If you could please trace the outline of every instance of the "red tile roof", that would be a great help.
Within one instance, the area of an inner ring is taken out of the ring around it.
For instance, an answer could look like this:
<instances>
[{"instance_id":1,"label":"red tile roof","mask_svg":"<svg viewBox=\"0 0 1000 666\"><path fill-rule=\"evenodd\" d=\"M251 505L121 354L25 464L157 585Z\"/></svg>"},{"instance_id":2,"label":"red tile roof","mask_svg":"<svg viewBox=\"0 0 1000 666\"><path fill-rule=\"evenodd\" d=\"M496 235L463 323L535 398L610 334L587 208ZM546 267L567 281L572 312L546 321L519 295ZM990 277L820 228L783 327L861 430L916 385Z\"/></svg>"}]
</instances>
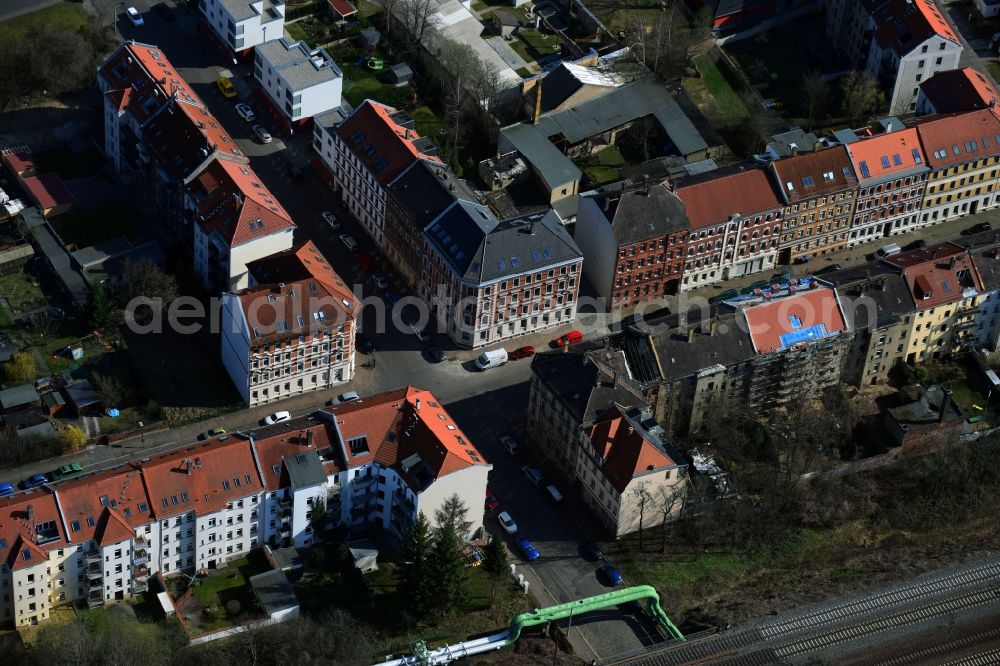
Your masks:
<instances>
[{"instance_id":1,"label":"red tile roof","mask_svg":"<svg viewBox=\"0 0 1000 666\"><path fill-rule=\"evenodd\" d=\"M335 325L347 324L346 330L350 329L359 311L359 301L311 240L296 247L248 264L248 271L257 284L238 293L244 315L253 334L251 340L252 344L269 344L272 336L284 338ZM277 330L278 321L283 321L282 330Z\"/></svg>"},{"instance_id":2,"label":"red tile roof","mask_svg":"<svg viewBox=\"0 0 1000 666\"><path fill-rule=\"evenodd\" d=\"M59 175L55 173L47 173L39 176L24 178L22 182L27 191L29 197L38 207L44 211L61 206L72 205L76 200Z\"/></svg>"},{"instance_id":3,"label":"red tile roof","mask_svg":"<svg viewBox=\"0 0 1000 666\"><path fill-rule=\"evenodd\" d=\"M230 438L225 440L218 439L156 456L148 463L142 464L142 474L154 517L160 519L194 510L198 516L224 509L230 501L248 496L263 490L248 440Z\"/></svg>"},{"instance_id":4,"label":"red tile roof","mask_svg":"<svg viewBox=\"0 0 1000 666\"><path fill-rule=\"evenodd\" d=\"M783 208L775 190L771 179L764 170L757 168L747 168L720 175L712 175L678 186L676 192L685 205L688 218L692 229L716 225L729 220L730 216L737 214L745 217Z\"/></svg>"},{"instance_id":5,"label":"red tile roof","mask_svg":"<svg viewBox=\"0 0 1000 666\"><path fill-rule=\"evenodd\" d=\"M54 495L46 488L39 488L0 499L0 561L5 561L13 569L36 565L40 557L45 562L44 551L63 547L68 543ZM25 550L30 554L25 557Z\"/></svg>"},{"instance_id":6,"label":"red tile roof","mask_svg":"<svg viewBox=\"0 0 1000 666\"><path fill-rule=\"evenodd\" d=\"M96 539L100 546L106 546L128 540L133 538L135 535L132 529L124 519L120 516L118 512L109 507L104 509L98 524Z\"/></svg>"},{"instance_id":7,"label":"red tile roof","mask_svg":"<svg viewBox=\"0 0 1000 666\"><path fill-rule=\"evenodd\" d=\"M265 485L268 490L272 490L287 486L289 482L282 463L285 457L292 456L307 451L326 452L320 457L324 462L324 468L328 475L341 470L339 450L339 446L326 424L307 423L305 419L296 419L295 421L283 423L278 426L255 431L259 436L255 438L255 446Z\"/></svg>"},{"instance_id":8,"label":"red tile roof","mask_svg":"<svg viewBox=\"0 0 1000 666\"><path fill-rule=\"evenodd\" d=\"M850 144L846 146L856 174L862 185L869 181L895 177L922 168L926 168L926 159L922 150L917 132L914 128L907 128L879 135Z\"/></svg>"},{"instance_id":9,"label":"red tile roof","mask_svg":"<svg viewBox=\"0 0 1000 666\"><path fill-rule=\"evenodd\" d=\"M1000 100L1000 94L990 79L981 72L970 66L964 68L939 72L920 84L921 89L938 113L946 113L968 111L979 109L993 108L994 112L1000 112L994 105Z\"/></svg>"},{"instance_id":10,"label":"red tile roof","mask_svg":"<svg viewBox=\"0 0 1000 666\"><path fill-rule=\"evenodd\" d=\"M949 23L934 0L892 0L875 12L874 18L876 23L875 38L883 48L891 48L900 56L908 54L930 37L936 35L960 45L960 41Z\"/></svg>"},{"instance_id":11,"label":"red tile roof","mask_svg":"<svg viewBox=\"0 0 1000 666\"><path fill-rule=\"evenodd\" d=\"M857 180L848 152L844 146L836 146L826 149L773 161L771 167L776 177L781 194L786 202L795 201L845 190L857 185Z\"/></svg>"},{"instance_id":12,"label":"red tile roof","mask_svg":"<svg viewBox=\"0 0 1000 666\"><path fill-rule=\"evenodd\" d=\"M331 7L339 16L345 18L354 14L357 13L357 8L352 4L346 0L328 0Z\"/></svg>"},{"instance_id":13,"label":"red tile roof","mask_svg":"<svg viewBox=\"0 0 1000 666\"><path fill-rule=\"evenodd\" d=\"M131 465L127 465L53 484L59 496L59 502L69 535L69 540L76 543L97 538L103 515L106 509L113 509L132 529L152 521L151 504L139 470ZM116 519L111 527L119 523Z\"/></svg>"},{"instance_id":14,"label":"red tile roof","mask_svg":"<svg viewBox=\"0 0 1000 666\"><path fill-rule=\"evenodd\" d=\"M218 233L232 248L296 226L289 215L248 165L226 159L216 159L206 166L189 184L189 190L197 190L198 208L201 226L206 234Z\"/></svg>"},{"instance_id":15,"label":"red tile roof","mask_svg":"<svg viewBox=\"0 0 1000 666\"><path fill-rule=\"evenodd\" d=\"M440 163L439 157L425 154L417 143L423 138L414 130L405 128L393 118L399 113L395 108L366 99L335 131L342 141L361 161L381 185L385 186L418 158Z\"/></svg>"},{"instance_id":16,"label":"red tile roof","mask_svg":"<svg viewBox=\"0 0 1000 666\"><path fill-rule=\"evenodd\" d=\"M375 461L394 468L418 492L423 490L431 481L472 466L488 464L485 458L458 427L430 391L409 386L404 388L375 395L353 402L324 409L335 416L338 430L343 439L343 451L348 467L357 467ZM366 438L364 443L357 441L362 435ZM356 440L352 448L351 440Z\"/></svg>"},{"instance_id":17,"label":"red tile roof","mask_svg":"<svg viewBox=\"0 0 1000 666\"><path fill-rule=\"evenodd\" d=\"M963 248L950 242L933 245L919 250L904 252L882 260L886 263L901 268L917 310L924 310L943 304L958 301L965 297L965 290L983 291L983 287L981 279L969 253Z\"/></svg>"},{"instance_id":18,"label":"red tile roof","mask_svg":"<svg viewBox=\"0 0 1000 666\"><path fill-rule=\"evenodd\" d=\"M979 110L965 113L931 117L917 120L916 126L929 166L938 169L983 158L988 156L1000 154L1000 121L991 110Z\"/></svg>"},{"instance_id":19,"label":"red tile roof","mask_svg":"<svg viewBox=\"0 0 1000 666\"><path fill-rule=\"evenodd\" d=\"M27 172L34 172L37 167L30 152L21 152L19 153L9 153L3 154L3 161L10 171L19 176L23 176Z\"/></svg>"},{"instance_id":20,"label":"red tile roof","mask_svg":"<svg viewBox=\"0 0 1000 666\"><path fill-rule=\"evenodd\" d=\"M588 428L587 433L596 454L603 460L602 471L611 484L619 493L623 493L635 476L677 465L661 448L645 438L641 431L631 425L619 404L615 404Z\"/></svg>"},{"instance_id":21,"label":"red tile roof","mask_svg":"<svg viewBox=\"0 0 1000 666\"><path fill-rule=\"evenodd\" d=\"M800 342L811 342L846 330L847 325L835 291L829 288L818 288L786 297L779 300L749 307L743 311L755 350L759 353L768 353L784 349Z\"/></svg>"}]
</instances>

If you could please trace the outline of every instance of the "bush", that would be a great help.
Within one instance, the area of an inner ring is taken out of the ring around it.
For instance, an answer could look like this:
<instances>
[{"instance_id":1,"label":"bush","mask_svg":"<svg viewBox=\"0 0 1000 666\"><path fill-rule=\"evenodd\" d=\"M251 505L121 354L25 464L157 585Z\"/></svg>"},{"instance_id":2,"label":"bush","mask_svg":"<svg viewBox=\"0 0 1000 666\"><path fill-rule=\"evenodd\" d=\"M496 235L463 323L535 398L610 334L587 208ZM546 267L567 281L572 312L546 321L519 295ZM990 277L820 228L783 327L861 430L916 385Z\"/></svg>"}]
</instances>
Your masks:
<instances>
[{"instance_id":1,"label":"bush","mask_svg":"<svg viewBox=\"0 0 1000 666\"><path fill-rule=\"evenodd\" d=\"M236 617L242 609L240 602L235 599L233 599L225 603L225 608L228 615L232 618Z\"/></svg>"},{"instance_id":2,"label":"bush","mask_svg":"<svg viewBox=\"0 0 1000 666\"><path fill-rule=\"evenodd\" d=\"M31 353L23 352L15 355L7 362L4 368L6 378L11 382L21 384L33 381L37 377L38 369L35 359Z\"/></svg>"},{"instance_id":3,"label":"bush","mask_svg":"<svg viewBox=\"0 0 1000 666\"><path fill-rule=\"evenodd\" d=\"M64 429L61 435L61 439L67 448L74 450L81 448L87 441L87 435L83 430L75 426L70 425Z\"/></svg>"}]
</instances>

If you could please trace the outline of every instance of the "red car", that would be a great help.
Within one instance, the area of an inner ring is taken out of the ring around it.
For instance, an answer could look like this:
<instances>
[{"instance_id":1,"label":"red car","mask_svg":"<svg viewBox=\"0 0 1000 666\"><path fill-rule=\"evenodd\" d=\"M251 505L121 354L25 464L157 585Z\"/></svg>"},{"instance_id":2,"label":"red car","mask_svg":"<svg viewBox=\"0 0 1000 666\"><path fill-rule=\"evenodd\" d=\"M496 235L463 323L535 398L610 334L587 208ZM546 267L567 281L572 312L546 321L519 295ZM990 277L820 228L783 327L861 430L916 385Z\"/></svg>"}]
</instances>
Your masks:
<instances>
[{"instance_id":1,"label":"red car","mask_svg":"<svg viewBox=\"0 0 1000 666\"><path fill-rule=\"evenodd\" d=\"M486 490L485 505L487 509L494 510L498 509L500 505L499 501L491 490L488 487Z\"/></svg>"},{"instance_id":2,"label":"red car","mask_svg":"<svg viewBox=\"0 0 1000 666\"><path fill-rule=\"evenodd\" d=\"M557 347L561 347L581 342L583 339L583 334L577 330L573 330L553 341L553 344Z\"/></svg>"},{"instance_id":3,"label":"red car","mask_svg":"<svg viewBox=\"0 0 1000 666\"><path fill-rule=\"evenodd\" d=\"M509 353L508 356L509 360L516 360L530 357L534 355L535 351L533 346L528 345L517 349Z\"/></svg>"}]
</instances>

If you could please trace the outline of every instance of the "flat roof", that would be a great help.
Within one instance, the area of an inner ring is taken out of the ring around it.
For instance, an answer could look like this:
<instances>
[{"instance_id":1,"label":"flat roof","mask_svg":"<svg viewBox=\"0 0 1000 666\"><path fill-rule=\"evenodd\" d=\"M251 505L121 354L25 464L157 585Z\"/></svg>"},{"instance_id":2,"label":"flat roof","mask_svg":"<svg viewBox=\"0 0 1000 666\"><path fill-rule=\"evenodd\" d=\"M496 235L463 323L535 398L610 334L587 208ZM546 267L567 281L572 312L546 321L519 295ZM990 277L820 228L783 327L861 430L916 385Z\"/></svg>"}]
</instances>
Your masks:
<instances>
[{"instance_id":1,"label":"flat roof","mask_svg":"<svg viewBox=\"0 0 1000 666\"><path fill-rule=\"evenodd\" d=\"M304 42L298 41L294 42L283 37L279 40L266 42L255 47L256 53L274 69L280 77L286 81L293 91L301 90L344 77L343 73L328 53L323 49L310 49Z\"/></svg>"},{"instance_id":2,"label":"flat roof","mask_svg":"<svg viewBox=\"0 0 1000 666\"><path fill-rule=\"evenodd\" d=\"M249 583L264 610L270 615L285 610L298 607L299 603L292 586L284 572L278 568L270 571L250 577Z\"/></svg>"}]
</instances>

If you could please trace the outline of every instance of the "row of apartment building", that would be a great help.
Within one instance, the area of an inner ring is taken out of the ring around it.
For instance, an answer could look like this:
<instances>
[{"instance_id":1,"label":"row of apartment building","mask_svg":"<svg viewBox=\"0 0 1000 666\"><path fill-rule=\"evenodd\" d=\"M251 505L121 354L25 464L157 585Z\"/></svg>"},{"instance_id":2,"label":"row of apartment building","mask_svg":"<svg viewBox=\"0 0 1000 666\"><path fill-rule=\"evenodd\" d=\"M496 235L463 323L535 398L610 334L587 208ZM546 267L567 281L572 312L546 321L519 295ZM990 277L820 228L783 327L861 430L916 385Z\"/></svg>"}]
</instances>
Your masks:
<instances>
[{"instance_id":1,"label":"row of apartment building","mask_svg":"<svg viewBox=\"0 0 1000 666\"><path fill-rule=\"evenodd\" d=\"M814 277L794 278L713 306L634 326L607 342L626 359L617 375L632 383L652 409L653 417L673 434L685 435L698 430L716 400L736 400L765 411L818 393L840 382L857 386L885 381L893 368L900 363L914 364L982 348L996 349L1000 338L1000 234L987 231ZM543 412L539 424L553 417Z\"/></svg>"},{"instance_id":2,"label":"row of apartment building","mask_svg":"<svg viewBox=\"0 0 1000 666\"><path fill-rule=\"evenodd\" d=\"M936 113L903 123L897 119L884 120L876 130L840 131L831 139L793 147L789 155L761 164L739 165L668 183L645 185L626 190L596 191L581 196L574 237L585 255L584 273L610 308L624 307L746 275L770 270L780 264L798 263L849 247L995 208L1000 202L1000 121L991 104L997 91L983 91L990 97L973 96L972 110ZM929 95L925 108L947 107L936 93ZM958 72L969 78L978 76L972 69Z\"/></svg>"},{"instance_id":3,"label":"row of apartment building","mask_svg":"<svg viewBox=\"0 0 1000 666\"><path fill-rule=\"evenodd\" d=\"M550 207L500 220L440 160L432 143L413 129L413 120L405 112L368 99L344 119L338 113L316 118L313 145L344 205L393 264L409 288L431 307L438 326L459 346L477 348L568 324L575 319L582 269L582 253Z\"/></svg>"},{"instance_id":4,"label":"row of apartment building","mask_svg":"<svg viewBox=\"0 0 1000 666\"><path fill-rule=\"evenodd\" d=\"M368 397L257 431L217 438L67 481L57 482L0 499L0 624L27 626L47 620L55 606L84 600L94 606L145 592L150 575L195 572L219 567L263 545L309 547L315 540L313 510L322 505L328 526L343 526L356 533L377 530L397 543L420 511L432 518L445 499L456 493L468 507L473 532L482 528L483 503L490 466L429 391L408 387Z\"/></svg>"}]
</instances>

